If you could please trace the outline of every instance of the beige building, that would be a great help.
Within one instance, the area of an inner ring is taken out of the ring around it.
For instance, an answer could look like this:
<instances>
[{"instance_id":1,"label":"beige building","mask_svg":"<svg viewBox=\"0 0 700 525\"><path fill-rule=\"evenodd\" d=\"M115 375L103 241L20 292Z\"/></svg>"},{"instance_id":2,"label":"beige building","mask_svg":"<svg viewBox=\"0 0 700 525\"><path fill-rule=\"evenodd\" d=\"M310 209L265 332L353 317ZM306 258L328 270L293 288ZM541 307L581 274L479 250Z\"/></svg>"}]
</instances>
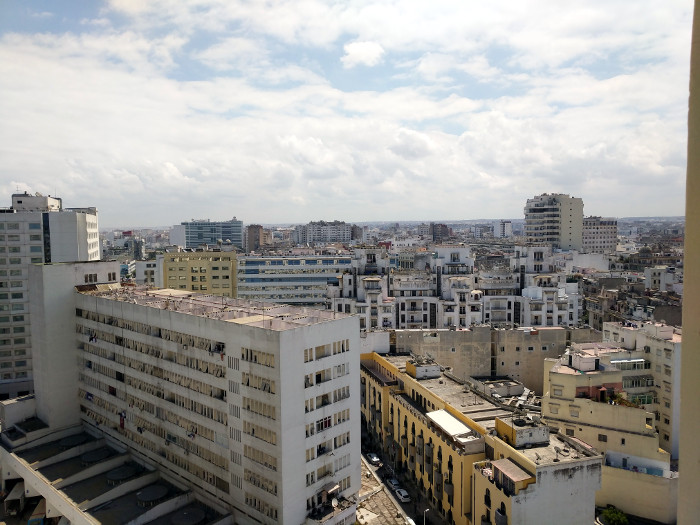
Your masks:
<instances>
[{"instance_id":1,"label":"beige building","mask_svg":"<svg viewBox=\"0 0 700 525\"><path fill-rule=\"evenodd\" d=\"M372 439L381 447L388 463L407 474L432 506L446 521L457 525L486 524L558 523L590 525L594 519L594 493L599 488L602 456L590 446L560 434L550 435L549 428L533 419L495 405L449 375L445 375L434 361L371 353L361 355L361 402L364 425Z\"/></svg>"},{"instance_id":2,"label":"beige building","mask_svg":"<svg viewBox=\"0 0 700 525\"><path fill-rule=\"evenodd\" d=\"M162 287L167 288L199 292L207 294L233 297L237 297L237 260L235 252L203 251L205 252L188 252L168 253L158 256L157 263L162 269Z\"/></svg>"},{"instance_id":3,"label":"beige building","mask_svg":"<svg viewBox=\"0 0 700 525\"><path fill-rule=\"evenodd\" d=\"M600 341L600 333L587 328L566 328L562 327L498 329L483 325L461 330L395 330L396 351L431 357L442 366L449 369L454 376L463 379L473 376L508 376L521 382L528 388L542 396L543 372L542 362L547 358L556 358L565 353L567 347L576 342Z\"/></svg>"},{"instance_id":4,"label":"beige building","mask_svg":"<svg viewBox=\"0 0 700 525\"><path fill-rule=\"evenodd\" d=\"M588 253L597 253L608 254L615 253L617 246L618 234L617 219L608 217L591 216L583 218L582 251Z\"/></svg>"},{"instance_id":5,"label":"beige building","mask_svg":"<svg viewBox=\"0 0 700 525\"><path fill-rule=\"evenodd\" d=\"M672 466L670 453L659 447L659 432L654 429L655 415L638 402L629 402L635 399L634 390L653 388L655 380L643 363L627 360L628 352L615 345L573 345L572 349L559 359L548 359L545 363L546 372L542 405L542 417L548 424L569 436L593 445L605 456L602 474L602 486L596 495L596 505L603 507L611 504L630 514L668 524L675 523L679 474ZM626 365L642 365L633 369Z\"/></svg>"},{"instance_id":6,"label":"beige building","mask_svg":"<svg viewBox=\"0 0 700 525\"><path fill-rule=\"evenodd\" d=\"M545 193L527 200L524 211L525 215L525 221L524 232L527 243L532 244L544 243L563 250L573 250L582 251L583 245L583 202L581 198L573 197L566 194L549 194Z\"/></svg>"}]
</instances>

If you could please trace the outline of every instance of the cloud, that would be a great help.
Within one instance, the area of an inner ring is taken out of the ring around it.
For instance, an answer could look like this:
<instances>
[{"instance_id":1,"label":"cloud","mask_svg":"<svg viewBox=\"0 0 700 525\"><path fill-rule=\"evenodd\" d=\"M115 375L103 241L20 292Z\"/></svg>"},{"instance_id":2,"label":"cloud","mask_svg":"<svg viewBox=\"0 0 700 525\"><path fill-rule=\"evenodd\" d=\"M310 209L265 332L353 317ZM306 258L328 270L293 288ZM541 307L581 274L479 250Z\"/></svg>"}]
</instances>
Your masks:
<instances>
[{"instance_id":1,"label":"cloud","mask_svg":"<svg viewBox=\"0 0 700 525\"><path fill-rule=\"evenodd\" d=\"M349 43L344 46L345 55L340 59L345 68L352 68L361 65L372 67L381 63L385 52L381 45L374 42L355 42Z\"/></svg>"},{"instance_id":2,"label":"cloud","mask_svg":"<svg viewBox=\"0 0 700 525\"><path fill-rule=\"evenodd\" d=\"M81 12L69 31L57 23L37 33L30 21L0 34L0 188L8 198L16 187L62 196L67 206L98 206L102 225L168 225L193 216L225 219L235 215L247 222L304 222L318 218L361 220L519 218L526 198L547 191L564 191L584 198L587 213L622 216L682 213L686 135L690 8L675 4L594 1L564 8L557 2L502 4L412 1L332 2L305 0L266 2L231 2L220 0L190 2L113 0L104 8Z\"/></svg>"}]
</instances>

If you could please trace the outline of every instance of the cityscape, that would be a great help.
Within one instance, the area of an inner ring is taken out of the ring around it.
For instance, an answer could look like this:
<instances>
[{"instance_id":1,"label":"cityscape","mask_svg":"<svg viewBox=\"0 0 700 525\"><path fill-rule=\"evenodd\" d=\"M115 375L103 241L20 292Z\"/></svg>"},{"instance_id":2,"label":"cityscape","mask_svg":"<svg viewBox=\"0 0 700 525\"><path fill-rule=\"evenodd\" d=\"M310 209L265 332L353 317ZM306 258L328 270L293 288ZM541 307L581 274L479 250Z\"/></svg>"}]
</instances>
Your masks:
<instances>
[{"instance_id":1,"label":"cityscape","mask_svg":"<svg viewBox=\"0 0 700 525\"><path fill-rule=\"evenodd\" d=\"M612 2L562 6L555 2L491 3L288 0L258 2L105 0L59 5L33 0L0 5L0 144L0 523L13 525L694 525L700 512L699 388L700 248L700 51L695 9L682 3Z\"/></svg>"},{"instance_id":2,"label":"cityscape","mask_svg":"<svg viewBox=\"0 0 700 525\"><path fill-rule=\"evenodd\" d=\"M166 229L101 230L96 208L65 208L61 198L26 192L12 194L12 205L0 214L3 317L0 391L6 514L21 515L29 498L47 518L74 523L122 523L193 519L197 523L366 523L398 516L405 523L423 518L432 523L593 523L599 514L675 524L679 476L680 372L685 222L683 217L620 219L585 215L582 198L549 192L525 199L522 219L444 223L358 225L336 220L284 226L245 224L243 220L185 220Z\"/></svg>"}]
</instances>

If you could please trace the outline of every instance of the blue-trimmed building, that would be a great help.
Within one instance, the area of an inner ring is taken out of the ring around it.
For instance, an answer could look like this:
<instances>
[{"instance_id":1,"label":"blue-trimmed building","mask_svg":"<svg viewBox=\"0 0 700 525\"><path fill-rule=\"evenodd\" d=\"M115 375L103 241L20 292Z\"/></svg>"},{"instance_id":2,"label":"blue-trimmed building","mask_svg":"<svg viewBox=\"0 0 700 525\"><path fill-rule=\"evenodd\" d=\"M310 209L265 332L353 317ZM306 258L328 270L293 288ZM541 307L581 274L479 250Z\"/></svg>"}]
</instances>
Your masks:
<instances>
[{"instance_id":1,"label":"blue-trimmed building","mask_svg":"<svg viewBox=\"0 0 700 525\"><path fill-rule=\"evenodd\" d=\"M238 298L243 299L325 307L327 285L338 283L339 276L346 272L352 272L352 255L330 256L311 255L305 256L272 257L268 256L239 256L238 261Z\"/></svg>"}]
</instances>

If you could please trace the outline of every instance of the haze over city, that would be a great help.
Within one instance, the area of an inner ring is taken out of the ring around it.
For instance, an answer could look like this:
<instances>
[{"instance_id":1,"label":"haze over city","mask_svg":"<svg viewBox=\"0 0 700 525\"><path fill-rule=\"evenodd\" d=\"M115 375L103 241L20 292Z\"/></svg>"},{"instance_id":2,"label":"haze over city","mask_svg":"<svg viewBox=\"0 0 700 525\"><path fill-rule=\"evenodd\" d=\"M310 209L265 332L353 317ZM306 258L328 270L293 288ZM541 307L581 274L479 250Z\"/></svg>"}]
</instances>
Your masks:
<instances>
[{"instance_id":1,"label":"haze over city","mask_svg":"<svg viewBox=\"0 0 700 525\"><path fill-rule=\"evenodd\" d=\"M584 199L586 215L628 216L683 215L691 6L691 2L609 1L562 6L559 2L337 2L137 2L124 0L92 3L4 2L0 8L0 191L7 196L18 190L61 196L68 206L97 206L102 226L175 224L192 217L267 223L338 219L350 221L503 218L520 218L526 198L545 192L565 192Z\"/></svg>"}]
</instances>

